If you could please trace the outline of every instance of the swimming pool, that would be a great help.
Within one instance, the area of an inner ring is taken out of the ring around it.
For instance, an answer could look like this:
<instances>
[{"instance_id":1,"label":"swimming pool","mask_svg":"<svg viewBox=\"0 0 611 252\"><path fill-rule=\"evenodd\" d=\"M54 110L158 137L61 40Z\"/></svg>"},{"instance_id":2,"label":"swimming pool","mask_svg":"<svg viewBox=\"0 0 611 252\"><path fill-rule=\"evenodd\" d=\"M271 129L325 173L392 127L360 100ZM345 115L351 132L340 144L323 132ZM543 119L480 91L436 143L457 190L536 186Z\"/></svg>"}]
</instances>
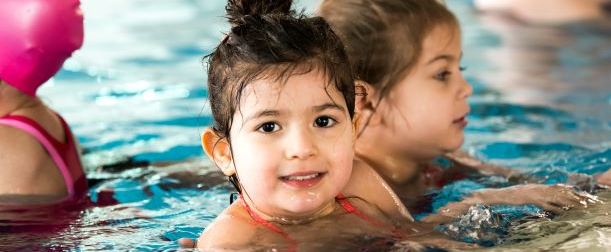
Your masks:
<instances>
[{"instance_id":1,"label":"swimming pool","mask_svg":"<svg viewBox=\"0 0 611 252\"><path fill-rule=\"evenodd\" d=\"M44 209L16 212L0 211L0 251L160 251L177 249L176 238L197 237L203 229L228 203L230 189L204 156L199 143L199 132L212 121L206 103L205 76L201 57L213 49L227 27L222 17L224 1L162 0L82 0L86 21L85 45L64 67L61 73L39 91L43 99L67 119L85 150L84 160L88 168L88 176L94 184L90 191L92 202L81 202L63 209ZM479 15L470 9L469 0L448 1L463 23L465 73L475 90L470 102L472 107L465 149L476 156L494 163L522 169L548 183L565 182L567 172L595 173L611 168L611 49L611 27L603 25L572 26L561 28L533 28L508 20ZM489 250L527 251L537 248L572 251L611 247L610 206L603 205L582 211L573 211L552 221L537 219L512 228L507 244ZM126 160L129 156L135 161L170 161L187 162L162 168L96 169L101 166ZM487 185L487 181L466 180L443 189L441 194L450 198ZM317 0L297 1L310 11L316 6ZM611 200L610 194L601 194L602 199ZM437 198L441 202L448 198Z\"/></svg>"}]
</instances>

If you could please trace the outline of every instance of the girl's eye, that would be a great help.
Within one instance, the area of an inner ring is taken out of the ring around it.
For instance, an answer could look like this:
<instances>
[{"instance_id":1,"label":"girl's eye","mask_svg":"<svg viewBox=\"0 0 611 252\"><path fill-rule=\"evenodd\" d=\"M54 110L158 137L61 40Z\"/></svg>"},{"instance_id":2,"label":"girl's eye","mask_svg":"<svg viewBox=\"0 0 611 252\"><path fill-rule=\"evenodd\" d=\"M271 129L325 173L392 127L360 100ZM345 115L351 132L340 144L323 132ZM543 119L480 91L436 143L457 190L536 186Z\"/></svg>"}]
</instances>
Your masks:
<instances>
[{"instance_id":1,"label":"girl's eye","mask_svg":"<svg viewBox=\"0 0 611 252\"><path fill-rule=\"evenodd\" d=\"M462 72L467 70L469 68L465 67L459 67L459 70Z\"/></svg>"},{"instance_id":2,"label":"girl's eye","mask_svg":"<svg viewBox=\"0 0 611 252\"><path fill-rule=\"evenodd\" d=\"M323 116L316 118L314 123L316 127L320 127L324 128L333 126L336 122L337 121L327 116Z\"/></svg>"},{"instance_id":3,"label":"girl's eye","mask_svg":"<svg viewBox=\"0 0 611 252\"><path fill-rule=\"evenodd\" d=\"M451 74L451 72L446 70L441 72L440 72L435 75L434 77L436 80L443 81L447 81L448 78Z\"/></svg>"},{"instance_id":4,"label":"girl's eye","mask_svg":"<svg viewBox=\"0 0 611 252\"><path fill-rule=\"evenodd\" d=\"M264 133L269 133L274 132L280 130L280 126L276 123L272 122L269 122L262 124L257 130Z\"/></svg>"}]
</instances>

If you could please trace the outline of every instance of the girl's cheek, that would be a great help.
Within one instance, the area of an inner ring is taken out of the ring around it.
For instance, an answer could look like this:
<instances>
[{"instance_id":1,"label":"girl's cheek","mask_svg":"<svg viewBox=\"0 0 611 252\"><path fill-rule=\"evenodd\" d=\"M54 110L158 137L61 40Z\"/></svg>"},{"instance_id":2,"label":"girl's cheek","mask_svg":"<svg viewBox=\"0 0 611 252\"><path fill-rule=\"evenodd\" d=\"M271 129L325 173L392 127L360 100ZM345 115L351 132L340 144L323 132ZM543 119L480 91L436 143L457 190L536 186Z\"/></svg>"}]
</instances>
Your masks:
<instances>
[{"instance_id":1,"label":"girl's cheek","mask_svg":"<svg viewBox=\"0 0 611 252\"><path fill-rule=\"evenodd\" d=\"M333 160L344 165L348 162L352 162L352 161L354 157L354 147L352 140L348 140L340 144L335 145L333 149L329 151L331 151L330 156L331 160Z\"/></svg>"}]
</instances>

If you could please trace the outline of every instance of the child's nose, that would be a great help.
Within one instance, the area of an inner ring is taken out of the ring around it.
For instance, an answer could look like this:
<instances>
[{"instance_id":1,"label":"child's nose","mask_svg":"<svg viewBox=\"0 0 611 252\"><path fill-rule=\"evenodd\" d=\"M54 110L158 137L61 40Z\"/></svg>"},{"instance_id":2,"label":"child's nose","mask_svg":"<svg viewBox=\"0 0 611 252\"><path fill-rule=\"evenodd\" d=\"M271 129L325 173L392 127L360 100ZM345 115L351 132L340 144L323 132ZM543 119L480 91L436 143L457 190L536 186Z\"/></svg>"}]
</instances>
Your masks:
<instances>
[{"instance_id":1,"label":"child's nose","mask_svg":"<svg viewBox=\"0 0 611 252\"><path fill-rule=\"evenodd\" d=\"M308 130L305 129L301 130L293 130L289 136L286 140L285 145L285 151L287 159L306 159L316 155L318 151L313 137Z\"/></svg>"},{"instance_id":2,"label":"child's nose","mask_svg":"<svg viewBox=\"0 0 611 252\"><path fill-rule=\"evenodd\" d=\"M473 91L473 88L469 82L463 77L462 77L459 96L461 99L465 99L472 95Z\"/></svg>"}]
</instances>

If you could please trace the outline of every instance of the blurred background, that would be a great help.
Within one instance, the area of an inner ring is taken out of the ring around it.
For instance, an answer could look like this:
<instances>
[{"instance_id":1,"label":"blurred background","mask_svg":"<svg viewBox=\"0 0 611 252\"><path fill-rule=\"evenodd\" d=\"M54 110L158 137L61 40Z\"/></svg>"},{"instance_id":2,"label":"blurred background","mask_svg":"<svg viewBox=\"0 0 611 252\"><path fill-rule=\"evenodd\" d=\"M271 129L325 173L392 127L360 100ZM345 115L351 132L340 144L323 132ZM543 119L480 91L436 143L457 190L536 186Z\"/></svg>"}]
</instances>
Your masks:
<instances>
[{"instance_id":1,"label":"blurred background","mask_svg":"<svg viewBox=\"0 0 611 252\"><path fill-rule=\"evenodd\" d=\"M93 167L130 157L140 160L155 161L179 161L205 158L199 143L200 130L212 122L207 102L205 65L202 60L218 43L228 27L222 16L225 2L185 0L162 1L150 0L111 1L106 2L83 0L82 5L86 23L85 45L65 65L61 72L41 89L41 96L67 118L87 152L84 158L88 166ZM470 0L452 0L447 3L461 20L463 28L464 59L462 64L468 68L465 74L477 90L471 101L474 111L466 148L477 154L486 154L479 145L495 142L557 142L604 150L610 146L611 96L611 31L608 23L571 24L560 26L530 26L508 16L478 13ZM304 8L308 14L314 12L318 0L297 1L298 10Z\"/></svg>"}]
</instances>

